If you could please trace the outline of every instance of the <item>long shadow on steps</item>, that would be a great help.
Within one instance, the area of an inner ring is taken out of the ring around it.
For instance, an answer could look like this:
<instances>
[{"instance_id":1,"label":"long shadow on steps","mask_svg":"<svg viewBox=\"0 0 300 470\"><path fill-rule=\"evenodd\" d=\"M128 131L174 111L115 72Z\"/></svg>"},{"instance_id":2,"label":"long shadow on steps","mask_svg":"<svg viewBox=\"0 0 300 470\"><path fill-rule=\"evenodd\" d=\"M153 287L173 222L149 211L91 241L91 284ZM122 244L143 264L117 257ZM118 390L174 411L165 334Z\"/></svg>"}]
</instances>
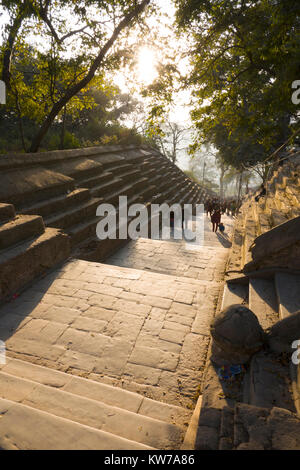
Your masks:
<instances>
[{"instance_id":1,"label":"long shadow on steps","mask_svg":"<svg viewBox=\"0 0 300 470\"><path fill-rule=\"evenodd\" d=\"M232 245L231 241L228 238L227 234L222 234L217 232L217 237L221 244L224 248L230 248Z\"/></svg>"},{"instance_id":2,"label":"long shadow on steps","mask_svg":"<svg viewBox=\"0 0 300 470\"><path fill-rule=\"evenodd\" d=\"M29 320L28 317L39 304L41 300L57 277L58 275L56 270L63 266L57 266L54 271L49 273L49 271L39 279L35 279L34 283L30 281L29 285L26 285L20 294L16 293L11 299L11 300L3 305L0 305L0 340L5 342L21 327ZM26 293L27 287L32 287L33 284L35 291L34 296Z\"/></svg>"}]
</instances>

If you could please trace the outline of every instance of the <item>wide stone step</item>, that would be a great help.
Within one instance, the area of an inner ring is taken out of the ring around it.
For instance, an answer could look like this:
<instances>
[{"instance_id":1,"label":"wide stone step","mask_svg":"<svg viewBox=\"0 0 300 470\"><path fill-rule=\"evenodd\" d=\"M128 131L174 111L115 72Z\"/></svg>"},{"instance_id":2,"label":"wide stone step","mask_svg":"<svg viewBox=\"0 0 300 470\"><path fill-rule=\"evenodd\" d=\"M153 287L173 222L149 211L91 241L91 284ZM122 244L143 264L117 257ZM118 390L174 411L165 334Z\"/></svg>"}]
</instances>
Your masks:
<instances>
[{"instance_id":1,"label":"wide stone step","mask_svg":"<svg viewBox=\"0 0 300 470\"><path fill-rule=\"evenodd\" d=\"M294 185L289 185L288 187L287 185L285 192L286 190L287 197L289 197L292 203L295 205L300 207L300 191L298 187Z\"/></svg>"},{"instance_id":2,"label":"wide stone step","mask_svg":"<svg viewBox=\"0 0 300 470\"><path fill-rule=\"evenodd\" d=\"M195 200L196 196L197 190L193 185L190 189L188 189L185 199L185 203L188 204L193 204Z\"/></svg>"},{"instance_id":3,"label":"wide stone step","mask_svg":"<svg viewBox=\"0 0 300 470\"><path fill-rule=\"evenodd\" d=\"M95 217L88 220L89 221L84 221L80 223L71 226L65 229L66 233L71 237L71 245L73 249L77 245L82 242L96 237L96 226L100 219L99 217Z\"/></svg>"},{"instance_id":4,"label":"wide stone step","mask_svg":"<svg viewBox=\"0 0 300 470\"><path fill-rule=\"evenodd\" d=\"M134 195L135 191L140 192L141 189L145 188L145 187L148 183L148 179L144 177L139 177L139 178L135 180L135 181L128 185L124 188L122 188L122 194Z\"/></svg>"},{"instance_id":5,"label":"wide stone step","mask_svg":"<svg viewBox=\"0 0 300 470\"><path fill-rule=\"evenodd\" d=\"M108 181L113 179L113 173L109 172L103 172L97 176L94 176L90 178L82 180L76 184L82 188L92 188L96 186L98 186Z\"/></svg>"},{"instance_id":6,"label":"wide stone step","mask_svg":"<svg viewBox=\"0 0 300 470\"><path fill-rule=\"evenodd\" d=\"M285 409L277 407L269 408L257 407L252 405L241 403L235 404L234 425L234 448L238 450L300 450L300 419L293 413Z\"/></svg>"},{"instance_id":7,"label":"wide stone step","mask_svg":"<svg viewBox=\"0 0 300 470\"><path fill-rule=\"evenodd\" d=\"M154 171L153 175L151 179L149 179L149 183L156 184L163 181L164 179L164 178L163 174L159 172L155 169L155 173Z\"/></svg>"},{"instance_id":8,"label":"wide stone step","mask_svg":"<svg viewBox=\"0 0 300 470\"><path fill-rule=\"evenodd\" d=\"M242 304L244 305L248 303L248 284L232 283L229 282L225 284L223 293L221 310L223 310L231 305L238 304Z\"/></svg>"},{"instance_id":9,"label":"wide stone step","mask_svg":"<svg viewBox=\"0 0 300 470\"><path fill-rule=\"evenodd\" d=\"M222 407L221 416L220 430L219 443L219 450L233 450L234 428L234 409L228 406Z\"/></svg>"},{"instance_id":10,"label":"wide stone step","mask_svg":"<svg viewBox=\"0 0 300 470\"><path fill-rule=\"evenodd\" d=\"M130 170L125 172L118 176L126 183L129 182L134 182L136 179L141 178L142 174L141 176L140 170L131 168Z\"/></svg>"},{"instance_id":11,"label":"wide stone step","mask_svg":"<svg viewBox=\"0 0 300 470\"><path fill-rule=\"evenodd\" d=\"M148 202L151 198L152 197L156 194L156 186L152 185L149 185L151 186L145 188L144 190L140 192L141 197L143 198L144 202Z\"/></svg>"},{"instance_id":12,"label":"wide stone step","mask_svg":"<svg viewBox=\"0 0 300 470\"><path fill-rule=\"evenodd\" d=\"M11 204L0 203L0 224L1 224L8 221L9 220L13 219L15 216L15 210L13 205Z\"/></svg>"},{"instance_id":13,"label":"wide stone step","mask_svg":"<svg viewBox=\"0 0 300 470\"><path fill-rule=\"evenodd\" d=\"M5 172L5 170L1 170L2 182L0 190L0 201L4 203L14 204L16 210L21 211L22 208L34 203L40 201L53 197L74 189L74 180L62 174L40 167L30 167L13 168Z\"/></svg>"},{"instance_id":14,"label":"wide stone step","mask_svg":"<svg viewBox=\"0 0 300 470\"><path fill-rule=\"evenodd\" d=\"M52 215L48 217L44 218L45 225L48 226L63 229L65 229L75 224L85 221L89 218L93 218L96 216L96 212L98 205L103 201L99 198L92 198L86 202L79 204L75 208L71 208L71 210L63 211Z\"/></svg>"},{"instance_id":15,"label":"wide stone step","mask_svg":"<svg viewBox=\"0 0 300 470\"><path fill-rule=\"evenodd\" d=\"M126 156L125 157L125 161L128 162L132 165L133 164L137 165L142 162L144 157L138 149L127 149L122 152L122 155Z\"/></svg>"},{"instance_id":16,"label":"wide stone step","mask_svg":"<svg viewBox=\"0 0 300 470\"><path fill-rule=\"evenodd\" d=\"M101 402L105 404L155 419L163 421L170 424L176 424L183 428L183 426L189 419L191 412L187 409L161 402L156 401L139 394L103 383L94 381L55 370L28 362L13 358L7 357L7 364L0 364L0 370L6 374L16 377L23 378L42 385L65 391L78 396Z\"/></svg>"},{"instance_id":17,"label":"wide stone step","mask_svg":"<svg viewBox=\"0 0 300 470\"><path fill-rule=\"evenodd\" d=\"M76 256L81 259L101 262L129 241L129 240L118 239L118 233L119 227L118 218L119 210L118 212L119 193L115 193L107 202L115 204L116 208L117 223L116 227L117 239L107 239L101 240L97 238L96 227L101 218L101 217L96 218L87 223L78 225L67 229L66 231L72 238L72 245L73 247L77 246ZM134 195L127 200L128 207L133 204L142 202L139 195ZM130 222L131 218L128 218L128 223Z\"/></svg>"},{"instance_id":18,"label":"wide stone step","mask_svg":"<svg viewBox=\"0 0 300 470\"><path fill-rule=\"evenodd\" d=\"M140 174L142 175L146 175L149 182L150 182L150 180L154 178L157 174L156 170L154 169L150 169L146 168L148 169L140 169Z\"/></svg>"},{"instance_id":19,"label":"wide stone step","mask_svg":"<svg viewBox=\"0 0 300 470\"><path fill-rule=\"evenodd\" d=\"M0 399L0 445L1 449L14 450L120 450L152 450L147 446L113 435L104 431L100 431L90 427L76 423L74 421L61 418L39 410L20 404L8 400Z\"/></svg>"},{"instance_id":20,"label":"wide stone step","mask_svg":"<svg viewBox=\"0 0 300 470\"><path fill-rule=\"evenodd\" d=\"M193 198L191 203L194 205L199 204L199 188L197 187L194 188Z\"/></svg>"},{"instance_id":21,"label":"wide stone step","mask_svg":"<svg viewBox=\"0 0 300 470\"><path fill-rule=\"evenodd\" d=\"M186 193L185 188L182 188L182 189L178 191L177 198L177 203L179 204L183 207L186 202Z\"/></svg>"},{"instance_id":22,"label":"wide stone step","mask_svg":"<svg viewBox=\"0 0 300 470\"><path fill-rule=\"evenodd\" d=\"M122 185L119 185L117 190L115 189L107 194L103 198L104 203L108 204L112 204L117 210L119 203L119 197L122 196L127 196L128 198L128 206L131 205L129 201L133 198L135 198L135 201L140 200L141 198L140 194L137 194L137 188L141 186L144 186L144 182L140 181L139 181L135 183L137 184L132 184L125 186L121 184ZM132 201L131 204L133 203Z\"/></svg>"},{"instance_id":23,"label":"wide stone step","mask_svg":"<svg viewBox=\"0 0 300 470\"><path fill-rule=\"evenodd\" d=\"M200 396L197 401L196 407L195 408L191 419L182 445L180 450L193 450L197 449L198 445L198 429L201 409L202 401L202 397Z\"/></svg>"},{"instance_id":24,"label":"wide stone step","mask_svg":"<svg viewBox=\"0 0 300 470\"><path fill-rule=\"evenodd\" d=\"M123 163L119 164L114 164L110 169L111 172L113 173L114 177L121 177L123 173L125 173L131 170L132 170L132 165L127 163L124 161Z\"/></svg>"},{"instance_id":25,"label":"wide stone step","mask_svg":"<svg viewBox=\"0 0 300 470\"><path fill-rule=\"evenodd\" d=\"M96 233L96 227L101 218L102 217L92 217L87 221L73 225L65 229L66 233L71 236L71 242L73 247L83 242L89 245L92 241L93 245L98 244L103 242L107 245L108 255L110 252L110 248L109 250L105 239L104 241L98 239ZM117 222L118 220L118 214L119 192L111 194L105 202L106 203L110 203L116 205ZM141 202L139 195L135 195L128 198L128 207L132 204ZM100 250L98 246L96 252L104 250L105 253L106 249L104 246ZM90 252L89 258L82 258L85 259L91 259L92 254ZM96 259L100 262L100 257ZM113 243L114 246L119 244ZM103 259L101 255L101 260ZM117 227L118 229L118 222ZM112 240L114 242L116 241Z\"/></svg>"},{"instance_id":26,"label":"wide stone step","mask_svg":"<svg viewBox=\"0 0 300 470\"><path fill-rule=\"evenodd\" d=\"M37 204L31 205L27 207L22 210L22 214L32 214L41 216L46 217L52 214L69 208L90 198L90 193L88 189L80 188L70 192L57 197L51 198Z\"/></svg>"},{"instance_id":27,"label":"wide stone step","mask_svg":"<svg viewBox=\"0 0 300 470\"><path fill-rule=\"evenodd\" d=\"M287 222L289 219L287 216L277 209L273 208L271 211L270 218L272 228L282 224L283 223Z\"/></svg>"},{"instance_id":28,"label":"wide stone step","mask_svg":"<svg viewBox=\"0 0 300 470\"><path fill-rule=\"evenodd\" d=\"M54 170L67 176L73 178L77 181L80 181L96 175L95 174L103 173L103 169L102 165L95 161L87 158L78 157L71 160L64 160L54 164L50 164L52 170Z\"/></svg>"},{"instance_id":29,"label":"wide stone step","mask_svg":"<svg viewBox=\"0 0 300 470\"><path fill-rule=\"evenodd\" d=\"M300 276L287 273L275 273L275 285L279 308L279 315L281 319L282 319L300 310Z\"/></svg>"},{"instance_id":30,"label":"wide stone step","mask_svg":"<svg viewBox=\"0 0 300 470\"><path fill-rule=\"evenodd\" d=\"M251 246L252 246L255 239L258 235L258 223L251 208L249 208L249 211L246 217L245 222L244 236L243 249L242 254L243 252L242 261L242 265L246 264L252 260L252 254L250 250Z\"/></svg>"},{"instance_id":31,"label":"wide stone step","mask_svg":"<svg viewBox=\"0 0 300 470\"><path fill-rule=\"evenodd\" d=\"M106 203L107 195L111 193L116 189L121 187L123 183L121 178L114 178L113 180L100 185L94 186L91 190L91 194L95 197L103 197Z\"/></svg>"},{"instance_id":32,"label":"wide stone step","mask_svg":"<svg viewBox=\"0 0 300 470\"><path fill-rule=\"evenodd\" d=\"M254 312L258 319L263 329L266 329L273 325L275 322L279 320L278 313L278 305L277 301L275 288L273 280L264 279L258 278L250 278L249 283L249 308Z\"/></svg>"},{"instance_id":33,"label":"wide stone step","mask_svg":"<svg viewBox=\"0 0 300 470\"><path fill-rule=\"evenodd\" d=\"M266 232L271 229L270 219L268 215L263 212L259 212L258 217L259 235L260 235Z\"/></svg>"},{"instance_id":34,"label":"wide stone step","mask_svg":"<svg viewBox=\"0 0 300 470\"><path fill-rule=\"evenodd\" d=\"M251 360L245 387L244 397L246 402L252 405L267 408L271 408L275 406L288 409L293 412L296 412L293 397L291 392L291 388L289 368L278 356L269 352L261 351L255 354Z\"/></svg>"},{"instance_id":35,"label":"wide stone step","mask_svg":"<svg viewBox=\"0 0 300 470\"><path fill-rule=\"evenodd\" d=\"M181 184L179 186L179 190L176 190L175 188L175 193L177 196L177 202L183 205L184 204L190 204L191 202L193 191L193 189L189 188L187 188Z\"/></svg>"},{"instance_id":36,"label":"wide stone step","mask_svg":"<svg viewBox=\"0 0 300 470\"><path fill-rule=\"evenodd\" d=\"M44 225L42 217L33 215L18 215L12 220L0 226L0 250L14 245L23 241L24 240L32 238L41 234L44 232Z\"/></svg>"},{"instance_id":37,"label":"wide stone step","mask_svg":"<svg viewBox=\"0 0 300 470\"><path fill-rule=\"evenodd\" d=\"M53 228L47 228L43 234L33 239L27 240L22 243L0 252L0 299L16 294L20 289L30 282L37 276L43 273L47 270L66 259L70 254L70 241L68 236Z\"/></svg>"},{"instance_id":38,"label":"wide stone step","mask_svg":"<svg viewBox=\"0 0 300 470\"><path fill-rule=\"evenodd\" d=\"M125 161L124 157L118 154L115 154L111 152L107 152L109 153L94 155L91 158L95 161L101 164L103 169L110 171L115 167L123 165Z\"/></svg>"},{"instance_id":39,"label":"wide stone step","mask_svg":"<svg viewBox=\"0 0 300 470\"><path fill-rule=\"evenodd\" d=\"M159 203L166 203L170 205L174 204L179 202L178 197L178 193L181 187L182 186L178 184L176 185L171 185L171 189L169 184L166 190L163 189L162 192L161 202Z\"/></svg>"},{"instance_id":40,"label":"wide stone step","mask_svg":"<svg viewBox=\"0 0 300 470\"><path fill-rule=\"evenodd\" d=\"M73 394L71 392L44 385L25 379L0 372L0 397L3 399L17 401L32 408L47 412L56 416L74 421L81 424L116 435L120 437L153 447L163 449L178 448L181 443L183 436L183 431L173 424L168 423L123 409L119 407L108 405L100 401Z\"/></svg>"}]
</instances>

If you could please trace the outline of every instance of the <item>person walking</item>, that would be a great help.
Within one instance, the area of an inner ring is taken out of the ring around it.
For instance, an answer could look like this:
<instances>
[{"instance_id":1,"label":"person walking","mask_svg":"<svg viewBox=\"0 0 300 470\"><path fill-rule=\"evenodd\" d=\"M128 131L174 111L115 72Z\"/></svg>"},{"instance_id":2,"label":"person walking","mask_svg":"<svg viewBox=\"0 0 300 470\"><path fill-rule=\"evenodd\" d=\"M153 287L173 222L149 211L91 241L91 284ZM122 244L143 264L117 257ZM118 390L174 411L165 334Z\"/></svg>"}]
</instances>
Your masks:
<instances>
[{"instance_id":1,"label":"person walking","mask_svg":"<svg viewBox=\"0 0 300 470\"><path fill-rule=\"evenodd\" d=\"M208 199L205 204L205 209L207 216L211 213L212 202L211 199Z\"/></svg>"},{"instance_id":2,"label":"person walking","mask_svg":"<svg viewBox=\"0 0 300 470\"><path fill-rule=\"evenodd\" d=\"M218 227L221 221L221 212L219 208L216 208L212 214L211 218L212 226L212 230L213 232L217 232Z\"/></svg>"}]
</instances>

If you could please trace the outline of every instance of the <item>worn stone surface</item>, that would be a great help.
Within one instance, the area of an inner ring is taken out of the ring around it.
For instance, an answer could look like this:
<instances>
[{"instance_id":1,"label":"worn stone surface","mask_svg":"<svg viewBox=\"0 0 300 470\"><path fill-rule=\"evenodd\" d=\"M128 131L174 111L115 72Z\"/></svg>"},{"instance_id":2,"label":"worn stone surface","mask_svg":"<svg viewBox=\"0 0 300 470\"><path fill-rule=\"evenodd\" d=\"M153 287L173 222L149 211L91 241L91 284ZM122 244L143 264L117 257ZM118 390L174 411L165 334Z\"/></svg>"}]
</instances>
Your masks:
<instances>
[{"instance_id":1,"label":"worn stone surface","mask_svg":"<svg viewBox=\"0 0 300 470\"><path fill-rule=\"evenodd\" d=\"M22 295L2 308L0 316L1 339L5 341L8 354L39 364L99 380L113 379L115 384L155 399L185 406L193 404L205 363L209 339L205 321L201 332L201 319L204 301L207 322L213 317L217 292L206 294L210 290L206 282L193 281L157 274L149 274L139 271L80 261L74 261L37 283ZM187 304L161 296L165 288L165 295L174 290L174 298L177 292L186 293ZM124 301L124 294L137 293L140 297ZM124 280L128 281L124 287L115 287ZM198 290L202 302L199 308Z\"/></svg>"},{"instance_id":2,"label":"worn stone surface","mask_svg":"<svg viewBox=\"0 0 300 470\"><path fill-rule=\"evenodd\" d=\"M141 238L134 242L133 241L120 250L106 261L108 264L134 268L154 272L164 273L177 276L189 277L194 279L218 282L222 280L229 247L231 246L230 235L233 224L233 219L223 214L222 219L226 227L226 235L211 232L211 224L205 215L204 232L204 248L195 251L192 245L178 240L167 241L159 240L152 240ZM193 297L185 292L178 290L175 294L174 289L170 290L173 299L177 302L181 302L187 305L191 305L193 301Z\"/></svg>"},{"instance_id":3,"label":"worn stone surface","mask_svg":"<svg viewBox=\"0 0 300 470\"><path fill-rule=\"evenodd\" d=\"M0 399L0 412L1 416L0 425L0 448L4 450L109 450L113 449L126 450L151 450L151 447L131 441L104 431L95 429L81 424L52 415L46 412L34 409L8 400Z\"/></svg>"},{"instance_id":4,"label":"worn stone surface","mask_svg":"<svg viewBox=\"0 0 300 470\"><path fill-rule=\"evenodd\" d=\"M291 388L289 366L290 356L285 357L272 354L268 351L260 351L252 357L249 370L248 400L250 404L261 407L267 408L278 407L287 409L293 412L296 411Z\"/></svg>"},{"instance_id":5,"label":"worn stone surface","mask_svg":"<svg viewBox=\"0 0 300 470\"><path fill-rule=\"evenodd\" d=\"M233 305L228 307L217 315L213 321L211 327L211 333L215 343L212 359L218 363L223 359L238 364L247 362L254 353L262 347L264 340L264 333L255 315L247 307L240 305Z\"/></svg>"},{"instance_id":6,"label":"worn stone surface","mask_svg":"<svg viewBox=\"0 0 300 470\"><path fill-rule=\"evenodd\" d=\"M295 450L300 448L300 420L296 415L289 411L281 408L274 407L270 409L238 403L235 408L235 412L234 425L235 429L234 436L234 446L239 450Z\"/></svg>"},{"instance_id":7,"label":"worn stone surface","mask_svg":"<svg viewBox=\"0 0 300 470\"><path fill-rule=\"evenodd\" d=\"M252 312L256 315L260 324L264 330L268 328L274 324L279 318L277 311L278 311L278 303L274 284L273 280L267 279L254 278L250 278L249 283L249 307Z\"/></svg>"},{"instance_id":8,"label":"worn stone surface","mask_svg":"<svg viewBox=\"0 0 300 470\"><path fill-rule=\"evenodd\" d=\"M128 267L74 260L55 270L0 309L0 339L5 341L8 358L14 361L3 368L2 393L7 398L14 397L19 402L57 415L58 421L53 421L53 430L61 417L72 419L72 409L76 409L76 420L110 434L118 431L122 419L127 432L118 436L157 448L161 445L180 447L183 436L173 424L187 425L200 393L210 340L209 326L214 316L222 282L227 250L216 234L210 232L211 226L206 218L207 244L196 251L187 250L179 241L157 242L149 240L138 240L148 248L132 259L132 266ZM217 442L218 437L214 428L204 426L196 432L195 445L199 446L206 434L207 448L211 447L211 439ZM142 259L151 255L151 242L158 251L153 258L160 261L160 268L149 271L141 267ZM130 421L126 412L110 414L110 407L124 402L125 408L140 414L141 418ZM21 432L17 437L11 430L9 420L8 424L9 444L14 440L22 449ZM20 387L8 380L6 374L12 374L24 379ZM176 259L176 251L182 249L178 263L173 263L170 276L167 260ZM34 368L43 366L41 375L38 370L19 366L20 359ZM105 400L108 406L96 405L87 400ZM61 390L74 396L71 401L60 394ZM109 391L117 389L128 394L124 397ZM180 264L186 254L188 263L183 270ZM161 431L157 434L156 419L170 424L158 424ZM118 448L123 448L124 442L110 441ZM82 413L83 403L88 404L88 413ZM35 414L32 419L39 423L41 415ZM17 411L27 421L22 407ZM137 422L141 422L142 432L136 429ZM55 386L55 393L44 389ZM41 387L31 383L41 383ZM56 442L47 446L57 446Z\"/></svg>"},{"instance_id":9,"label":"worn stone surface","mask_svg":"<svg viewBox=\"0 0 300 470\"><path fill-rule=\"evenodd\" d=\"M217 300L221 286L218 276L200 280L182 276L182 270L176 271L176 276L84 261L74 260L37 282L20 296L4 306L0 311L0 325L1 339L5 341L8 354L38 364L120 386L158 400L182 406L194 406L206 361L209 342L209 325L214 315ZM188 256L194 269L205 273L205 265L221 274L228 250L219 245L216 249L208 246L195 252L189 251ZM164 256L168 259L181 250L182 242L161 242L140 239L138 243L143 247L144 256L159 259ZM215 243L219 243L216 234L210 233L211 227L206 218L206 231L208 240L215 236ZM130 252L136 244L132 243L127 256L135 264ZM155 257L153 247L161 253Z\"/></svg>"},{"instance_id":10,"label":"worn stone surface","mask_svg":"<svg viewBox=\"0 0 300 470\"><path fill-rule=\"evenodd\" d=\"M300 298L299 294L300 290L300 276L286 273L275 273L275 280L276 290L278 298L280 319L282 319L300 310Z\"/></svg>"},{"instance_id":11,"label":"worn stone surface","mask_svg":"<svg viewBox=\"0 0 300 470\"><path fill-rule=\"evenodd\" d=\"M286 317L282 320L276 323L267 330L267 342L271 350L278 353L284 353L284 352L292 354L294 350L292 348L292 344L295 340L299 340L300 336L300 310Z\"/></svg>"}]
</instances>

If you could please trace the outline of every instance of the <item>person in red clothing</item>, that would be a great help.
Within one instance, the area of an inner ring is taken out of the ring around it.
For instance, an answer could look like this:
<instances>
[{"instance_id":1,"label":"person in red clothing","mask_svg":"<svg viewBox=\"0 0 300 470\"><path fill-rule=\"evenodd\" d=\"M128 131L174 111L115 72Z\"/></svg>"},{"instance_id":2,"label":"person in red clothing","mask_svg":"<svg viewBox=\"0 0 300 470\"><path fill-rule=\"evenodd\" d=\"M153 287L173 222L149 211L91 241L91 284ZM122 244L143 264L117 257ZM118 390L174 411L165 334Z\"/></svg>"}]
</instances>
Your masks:
<instances>
[{"instance_id":1,"label":"person in red clothing","mask_svg":"<svg viewBox=\"0 0 300 470\"><path fill-rule=\"evenodd\" d=\"M211 217L212 226L212 230L213 232L217 232L218 227L221 221L221 212L219 208L216 208L212 214Z\"/></svg>"}]
</instances>

